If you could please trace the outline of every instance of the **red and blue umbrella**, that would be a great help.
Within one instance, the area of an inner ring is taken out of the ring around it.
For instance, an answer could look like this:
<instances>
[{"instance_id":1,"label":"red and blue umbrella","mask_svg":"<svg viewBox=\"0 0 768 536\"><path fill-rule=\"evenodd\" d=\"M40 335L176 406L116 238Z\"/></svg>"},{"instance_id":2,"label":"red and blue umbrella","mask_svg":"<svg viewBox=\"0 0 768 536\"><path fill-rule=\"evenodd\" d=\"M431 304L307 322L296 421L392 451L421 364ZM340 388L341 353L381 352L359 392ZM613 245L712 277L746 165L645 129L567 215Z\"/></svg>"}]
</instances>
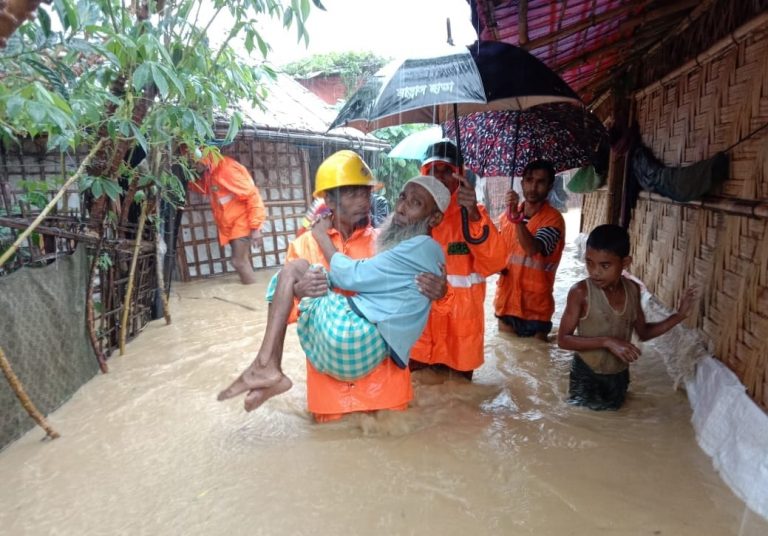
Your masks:
<instances>
[{"instance_id":1,"label":"red and blue umbrella","mask_svg":"<svg viewBox=\"0 0 768 536\"><path fill-rule=\"evenodd\" d=\"M607 131L598 118L585 108L566 103L551 103L516 111L494 111L474 113L458 118L463 144L463 155L466 166L481 176L522 176L523 169L530 162L537 159L551 160L557 172L591 164L599 146L607 141ZM455 133L455 122L451 120L443 124L445 135L451 138Z\"/></svg>"}]
</instances>

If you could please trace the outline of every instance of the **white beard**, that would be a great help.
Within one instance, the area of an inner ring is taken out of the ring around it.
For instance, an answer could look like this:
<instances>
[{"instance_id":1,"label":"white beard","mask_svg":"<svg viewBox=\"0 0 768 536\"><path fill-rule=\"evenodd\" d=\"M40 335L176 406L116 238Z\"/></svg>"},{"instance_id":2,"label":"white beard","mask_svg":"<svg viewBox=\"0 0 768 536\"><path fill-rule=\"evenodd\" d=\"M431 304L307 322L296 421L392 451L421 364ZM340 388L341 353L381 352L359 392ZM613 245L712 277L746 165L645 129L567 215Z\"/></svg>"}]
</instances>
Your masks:
<instances>
[{"instance_id":1,"label":"white beard","mask_svg":"<svg viewBox=\"0 0 768 536\"><path fill-rule=\"evenodd\" d=\"M420 221L412 224L404 225L399 225L393 222L393 215L390 215L382 224L379 229L379 233L376 242L377 248L377 252L382 252L391 249L401 242L416 236L424 235L428 235L430 227L426 219Z\"/></svg>"}]
</instances>

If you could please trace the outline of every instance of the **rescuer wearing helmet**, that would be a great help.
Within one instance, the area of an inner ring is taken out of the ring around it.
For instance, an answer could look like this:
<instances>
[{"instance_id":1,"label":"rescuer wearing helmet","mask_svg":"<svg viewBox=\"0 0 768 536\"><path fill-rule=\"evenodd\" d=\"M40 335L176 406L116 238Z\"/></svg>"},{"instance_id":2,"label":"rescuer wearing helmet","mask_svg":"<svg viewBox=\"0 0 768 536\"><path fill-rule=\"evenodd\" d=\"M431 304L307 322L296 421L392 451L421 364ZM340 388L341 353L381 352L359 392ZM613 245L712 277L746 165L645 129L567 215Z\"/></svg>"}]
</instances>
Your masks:
<instances>
[{"instance_id":1,"label":"rescuer wearing helmet","mask_svg":"<svg viewBox=\"0 0 768 536\"><path fill-rule=\"evenodd\" d=\"M432 175L443 183L451 193L451 202L441 223L432 230L432 236L442 247L445 255L448 290L445 298L433 303L427 324L421 337L411 349L411 369L416 370L426 367L452 370L471 380L474 370L484 363L484 305L486 290L486 277L504 268L506 258L504 245L496 228L483 206L477 203L475 191L463 175L456 145L450 140L444 139L430 146L421 168L421 175ZM475 244L467 241L462 230L461 207L467 208L471 237L480 236L485 225L488 230L488 237L483 243Z\"/></svg>"},{"instance_id":2,"label":"rescuer wearing helmet","mask_svg":"<svg viewBox=\"0 0 768 536\"><path fill-rule=\"evenodd\" d=\"M316 173L314 197L322 198L332 213L332 225L328 233L335 248L353 259L365 259L375 255L376 233L369 221L371 192L379 187L368 166L358 154L348 149L334 153L322 162ZM317 371L307 360L307 407L319 423L337 419L347 413L387 409L394 410L405 409L413 396L409 370L398 366L392 359L386 359L367 375L356 381L340 381ZM328 263L312 233L303 233L288 246L285 263L303 258L311 264L320 264L329 269ZM328 291L327 279L322 271L308 270L294 286L297 297L320 297ZM426 272L417 276L417 282L423 295L433 300L441 298L445 293L445 279ZM295 321L298 312L295 306L290 321Z\"/></svg>"}]
</instances>

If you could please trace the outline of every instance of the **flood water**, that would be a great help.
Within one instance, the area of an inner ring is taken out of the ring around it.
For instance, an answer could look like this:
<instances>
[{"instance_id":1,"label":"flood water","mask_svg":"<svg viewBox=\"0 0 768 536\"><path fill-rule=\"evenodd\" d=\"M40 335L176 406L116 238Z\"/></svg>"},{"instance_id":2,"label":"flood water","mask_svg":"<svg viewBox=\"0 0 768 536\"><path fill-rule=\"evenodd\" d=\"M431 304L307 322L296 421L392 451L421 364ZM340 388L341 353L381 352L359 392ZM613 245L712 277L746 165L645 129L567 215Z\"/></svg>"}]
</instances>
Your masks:
<instances>
[{"instance_id":1,"label":"flood water","mask_svg":"<svg viewBox=\"0 0 768 536\"><path fill-rule=\"evenodd\" d=\"M110 359L110 373L94 378L48 419L63 437L43 443L41 429L33 430L0 453L0 533L10 535L194 535L441 534L752 536L768 534L768 523L749 511L718 477L708 457L698 448L690 422L691 411L684 392L674 391L659 356L646 355L634 369L627 406L617 412L594 412L565 405L569 356L552 344L498 335L491 307L494 284L489 284L486 361L472 383L420 373L414 374L415 400L407 412L352 416L324 426L313 423L305 409L304 361L293 326L289 330L283 367L294 382L293 389L248 415L241 408L241 400L217 403L214 396L252 360L265 325L264 291L271 272L263 272L259 284L243 288L234 277L175 285L171 301L173 325L156 320L127 349L126 355ZM569 286L584 273L568 247L559 276L557 322ZM569 232L578 229L578 211L567 214Z\"/></svg>"}]
</instances>

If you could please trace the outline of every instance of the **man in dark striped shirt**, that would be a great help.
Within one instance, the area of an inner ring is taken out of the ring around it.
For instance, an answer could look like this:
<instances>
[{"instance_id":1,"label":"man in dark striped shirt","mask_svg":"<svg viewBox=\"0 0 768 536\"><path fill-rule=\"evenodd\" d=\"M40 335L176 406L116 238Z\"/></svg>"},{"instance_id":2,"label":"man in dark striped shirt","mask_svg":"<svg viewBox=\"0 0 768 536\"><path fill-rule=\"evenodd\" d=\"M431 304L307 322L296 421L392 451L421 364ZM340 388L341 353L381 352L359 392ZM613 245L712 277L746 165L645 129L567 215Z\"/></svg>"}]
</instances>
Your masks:
<instances>
[{"instance_id":1,"label":"man in dark striped shirt","mask_svg":"<svg viewBox=\"0 0 768 536\"><path fill-rule=\"evenodd\" d=\"M500 217L499 225L508 253L507 263L498 280L495 301L495 313L499 321L499 331L509 332L522 337L534 336L545 341L552 327L551 318L554 311L553 287L555 275L564 248L565 226L562 214L548 203L547 198L554 184L555 174L551 162L538 160L528 164L523 172L522 185L524 202L520 203L519 195L512 189L507 193L506 200L508 208Z\"/></svg>"}]
</instances>

